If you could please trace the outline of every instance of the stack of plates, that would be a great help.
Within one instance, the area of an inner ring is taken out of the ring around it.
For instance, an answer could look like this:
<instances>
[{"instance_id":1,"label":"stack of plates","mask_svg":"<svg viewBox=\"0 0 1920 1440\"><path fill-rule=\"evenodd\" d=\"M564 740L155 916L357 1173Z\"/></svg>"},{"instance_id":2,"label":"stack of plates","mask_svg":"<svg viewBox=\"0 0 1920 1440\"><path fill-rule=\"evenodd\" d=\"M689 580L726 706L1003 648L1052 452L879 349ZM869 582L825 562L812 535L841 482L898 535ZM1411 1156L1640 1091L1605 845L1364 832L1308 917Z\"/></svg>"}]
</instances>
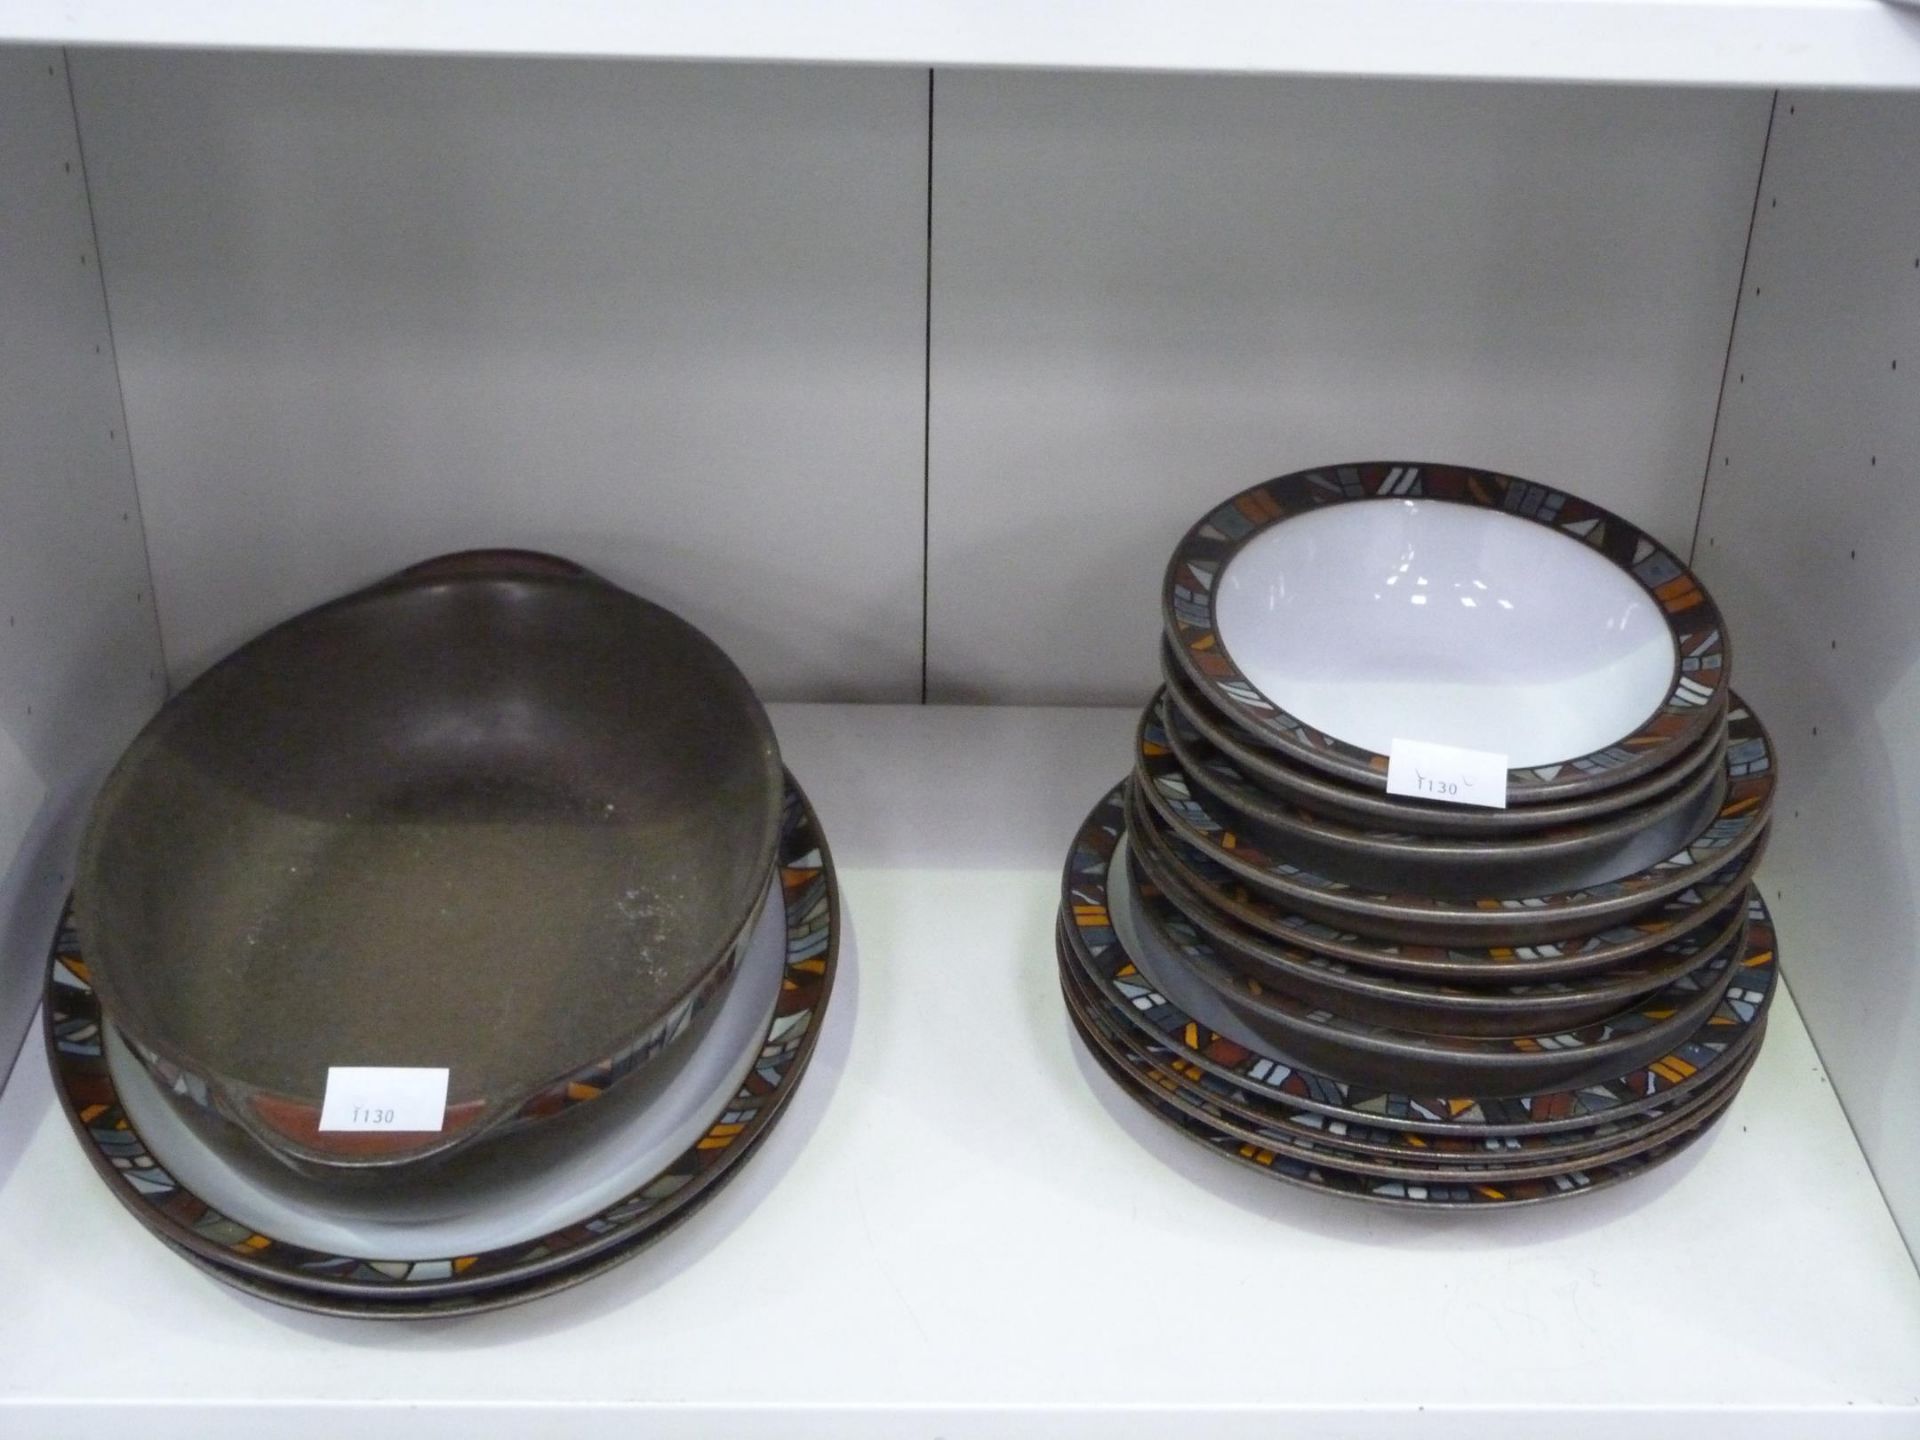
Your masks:
<instances>
[{"instance_id":1,"label":"stack of plates","mask_svg":"<svg viewBox=\"0 0 1920 1440\"><path fill-rule=\"evenodd\" d=\"M290 621L238 650L170 701L136 740L102 789L83 848L77 893L52 950L46 1001L47 1039L58 1091L100 1177L147 1228L190 1262L232 1286L303 1309L387 1318L491 1309L577 1284L668 1233L729 1181L775 1123L806 1070L833 981L839 926L836 886L823 836L744 677L686 622L562 560L516 552L477 552L436 560Z\"/></svg>"},{"instance_id":2,"label":"stack of plates","mask_svg":"<svg viewBox=\"0 0 1920 1440\"><path fill-rule=\"evenodd\" d=\"M1581 1193L1635 1174L1686 1147L1727 1109L1758 1049L1776 968L1773 928L1752 877L1765 846L1777 773L1766 730L1732 688L1725 622L1694 575L1658 543L1600 507L1516 478L1428 464L1363 464L1292 474L1237 495L1193 526L1171 558L1164 591L1163 686L1140 717L1132 773L1087 817L1065 874L1058 950L1064 996L1091 1053L1144 1105L1191 1138L1291 1181L1362 1198L1423 1206L1509 1205Z\"/></svg>"}]
</instances>

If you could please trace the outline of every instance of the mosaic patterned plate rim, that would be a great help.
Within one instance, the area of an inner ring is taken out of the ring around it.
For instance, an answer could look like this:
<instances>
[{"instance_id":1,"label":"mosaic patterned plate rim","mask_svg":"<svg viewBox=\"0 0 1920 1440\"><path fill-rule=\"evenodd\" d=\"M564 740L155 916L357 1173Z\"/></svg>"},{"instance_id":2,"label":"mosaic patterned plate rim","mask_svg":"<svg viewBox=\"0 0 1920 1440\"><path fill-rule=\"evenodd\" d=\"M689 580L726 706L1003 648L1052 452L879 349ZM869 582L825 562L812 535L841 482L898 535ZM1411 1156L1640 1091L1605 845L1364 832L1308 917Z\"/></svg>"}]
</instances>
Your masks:
<instances>
[{"instance_id":1,"label":"mosaic patterned plate rim","mask_svg":"<svg viewBox=\"0 0 1920 1440\"><path fill-rule=\"evenodd\" d=\"M1531 481L1470 467L1413 461L1366 461L1304 469L1256 484L1223 501L1195 522L1174 548L1161 583L1164 628L1185 671L1222 712L1296 759L1370 789L1384 790L1386 757L1308 727L1261 693L1234 661L1215 626L1213 585L1247 541L1291 517L1340 504L1388 499L1423 499L1495 511L1540 525L1605 557L1645 589L1669 627L1677 663L1667 696L1636 730L1593 752L1507 773L1510 805L1600 792L1665 765L1685 750L1710 720L1711 702L1731 672L1731 646L1717 606L1692 570L1650 536L1598 504Z\"/></svg>"},{"instance_id":2,"label":"mosaic patterned plate rim","mask_svg":"<svg viewBox=\"0 0 1920 1440\"><path fill-rule=\"evenodd\" d=\"M1742 925L1717 948L1703 950L1698 963L1657 991L1598 1021L1525 1036L1423 1036L1321 1012L1317 1006L1277 994L1263 996L1264 1005L1281 1011L1286 1020L1359 1043L1379 1042L1383 1053L1404 1051L1407 1059L1470 1057L1497 1064L1504 1058L1558 1057L1590 1051L1597 1063L1619 1050L1633 1049L1631 1041L1649 1031L1673 1027L1677 1016L1713 1008L1722 985L1731 978L1738 956L1744 952L1745 931ZM1167 936L1167 928L1186 919L1169 900L1158 901L1178 919L1155 913L1156 900L1138 892L1136 877L1120 866L1137 927L1144 924L1152 933L1143 938L1172 948L1171 963L1194 962L1224 968L1226 963L1196 929L1192 943ZM1119 842L1130 857L1133 848L1124 836ZM1113 880L1109 878L1109 899L1113 899Z\"/></svg>"},{"instance_id":3,"label":"mosaic patterned plate rim","mask_svg":"<svg viewBox=\"0 0 1920 1440\"><path fill-rule=\"evenodd\" d=\"M1670 1053L1615 1079L1578 1088L1512 1098L1394 1095L1303 1070L1282 1058L1258 1053L1203 1026L1143 983L1109 922L1105 875L1124 824L1121 784L1112 788L1094 807L1076 833L1062 877L1062 902L1074 954L1098 991L1137 1028L1168 1043L1184 1057L1263 1098L1372 1125L1426 1133L1525 1131L1544 1128L1578 1128L1626 1105L1647 1102L1721 1058L1735 1039L1762 1015L1776 990L1777 952L1771 917L1757 889L1750 890L1749 944L1728 994L1700 1028Z\"/></svg>"},{"instance_id":4,"label":"mosaic patterned plate rim","mask_svg":"<svg viewBox=\"0 0 1920 1440\"><path fill-rule=\"evenodd\" d=\"M1173 1047L1115 1014L1110 1003L1091 992L1083 969L1073 957L1064 915L1055 930L1063 986L1069 986L1082 1018L1090 1017L1116 1036L1146 1064L1179 1080L1208 1104L1258 1127L1294 1137L1295 1143L1415 1165L1440 1159L1501 1159L1534 1154L1578 1160L1626 1135L1645 1134L1701 1100L1705 1091L1724 1083L1726 1076L1704 1071L1663 1093L1656 1102L1629 1112L1625 1106L1575 1129L1536 1129L1515 1133L1425 1133L1395 1130L1390 1125L1364 1124L1264 1100L1183 1057ZM1728 1048L1728 1065L1742 1065L1756 1053L1765 1030L1765 1018Z\"/></svg>"},{"instance_id":5,"label":"mosaic patterned plate rim","mask_svg":"<svg viewBox=\"0 0 1920 1440\"><path fill-rule=\"evenodd\" d=\"M520 1306L570 1290L621 1266L677 1231L723 1191L775 1127L787 1108L783 1101L774 1115L702 1191L660 1221L570 1264L481 1289L434 1296L389 1295L353 1296L308 1290L229 1267L154 1231L156 1240L185 1262L223 1286L258 1299L308 1313L349 1320L406 1321L465 1317Z\"/></svg>"},{"instance_id":6,"label":"mosaic patterned plate rim","mask_svg":"<svg viewBox=\"0 0 1920 1440\"><path fill-rule=\"evenodd\" d=\"M219 1265L310 1291L355 1297L448 1295L480 1290L561 1269L646 1230L701 1194L773 1119L804 1073L819 1034L837 966L841 924L837 877L819 821L798 782L787 773L776 862L787 916L787 952L779 1000L748 1079L698 1141L651 1180L587 1219L530 1241L472 1255L402 1263L321 1254L239 1226L177 1185L120 1112L102 1052L99 1003L75 944L68 908L50 954L43 1030L56 1093L92 1164L117 1198L148 1230Z\"/></svg>"},{"instance_id":7,"label":"mosaic patterned plate rim","mask_svg":"<svg viewBox=\"0 0 1920 1440\"><path fill-rule=\"evenodd\" d=\"M1515 942L1522 937L1551 938L1552 932L1592 927L1647 907L1698 882L1749 849L1766 829L1777 784L1774 749L1757 715L1735 694L1730 701L1724 771L1727 784L1723 802L1698 833L1669 857L1624 877L1579 889L1527 896L1491 896L1462 902L1415 891L1389 894L1342 882L1268 854L1226 825L1192 793L1194 788L1172 752L1159 718L1147 711L1136 732L1136 767L1145 797L1168 826L1207 856L1286 903L1348 922L1420 930L1427 939L1467 942L1490 933Z\"/></svg>"},{"instance_id":8,"label":"mosaic patterned plate rim","mask_svg":"<svg viewBox=\"0 0 1920 1440\"><path fill-rule=\"evenodd\" d=\"M1588 1172L1575 1170L1548 1179L1499 1184L1424 1183L1368 1178L1330 1166L1301 1161L1241 1141L1181 1113L1158 1095L1144 1091L1130 1074L1112 1062L1082 1034L1080 1039L1089 1056L1128 1098L1199 1147L1297 1188L1370 1203L1415 1210L1504 1210L1595 1193L1641 1174L1682 1153L1701 1138L1727 1113L1724 1108L1675 1138L1631 1158ZM1079 1020L1069 1015L1078 1034Z\"/></svg>"},{"instance_id":9,"label":"mosaic patterned plate rim","mask_svg":"<svg viewBox=\"0 0 1920 1440\"><path fill-rule=\"evenodd\" d=\"M1723 901L1702 924L1682 931L1657 948L1631 956L1622 964L1602 971L1577 973L1564 979L1503 975L1474 987L1421 973L1376 972L1341 958L1322 955L1241 925L1198 894L1174 869L1155 857L1152 846L1138 842L1130 808L1128 856L1193 927L1226 953L1222 962L1237 970L1266 966L1276 973L1371 1000L1469 1010L1483 1004L1488 1010L1515 1011L1617 996L1624 1002L1664 984L1698 963L1698 956L1728 940L1746 917L1743 897ZM1675 952L1665 965L1651 963L1653 957Z\"/></svg>"},{"instance_id":10,"label":"mosaic patterned plate rim","mask_svg":"<svg viewBox=\"0 0 1920 1440\"><path fill-rule=\"evenodd\" d=\"M1529 1162L1493 1155L1471 1161L1441 1155L1401 1161L1357 1154L1330 1140L1297 1136L1227 1111L1176 1071L1167 1071L1088 1011L1072 988L1070 961L1063 968L1063 990L1083 1036L1124 1069L1142 1090L1149 1088L1188 1117L1220 1131L1225 1136L1308 1163L1320 1163L1360 1177L1446 1183L1508 1183L1544 1179L1572 1171L1584 1171L1621 1161L1658 1147L1732 1101L1758 1057L1749 1051L1728 1075L1719 1078L1654 1123L1629 1136L1608 1139L1583 1152Z\"/></svg>"},{"instance_id":11,"label":"mosaic patterned plate rim","mask_svg":"<svg viewBox=\"0 0 1920 1440\"><path fill-rule=\"evenodd\" d=\"M1563 860L1624 843L1651 827L1670 824L1696 806L1716 783L1724 781L1723 737L1710 730L1702 763L1685 773L1674 774L1669 785L1641 805L1620 807L1589 820L1512 834L1432 835L1388 828L1365 828L1313 812L1308 806L1277 800L1250 778L1241 766L1204 735L1164 685L1149 702L1143 715L1157 715L1163 736L1184 776L1227 811L1248 824L1379 862L1483 867L1522 860Z\"/></svg>"},{"instance_id":12,"label":"mosaic patterned plate rim","mask_svg":"<svg viewBox=\"0 0 1920 1440\"><path fill-rule=\"evenodd\" d=\"M1293 912L1170 830L1156 808L1130 802L1129 821L1139 821L1140 849L1154 853L1157 864L1174 868L1213 909L1249 929L1312 952L1385 972L1417 977L1442 976L1463 981L1511 981L1515 979L1562 979L1610 969L1632 958L1667 945L1718 915L1729 896L1744 891L1766 850L1766 836L1702 880L1607 928L1567 940L1515 945L1444 945L1377 939L1309 915ZM1137 788L1128 781L1129 797Z\"/></svg>"},{"instance_id":13,"label":"mosaic patterned plate rim","mask_svg":"<svg viewBox=\"0 0 1920 1440\"><path fill-rule=\"evenodd\" d=\"M1512 837L1584 823L1644 803L1670 788L1677 778L1703 765L1719 745L1717 721L1724 716L1726 687L1721 687L1712 705L1715 713L1694 746L1665 766L1598 794L1496 809L1443 804L1352 785L1315 768L1296 765L1224 714L1198 692L1176 656L1170 638L1162 636L1160 672L1170 701L1204 738L1245 773L1251 783L1281 805L1295 805L1359 828L1375 827L1437 836Z\"/></svg>"}]
</instances>

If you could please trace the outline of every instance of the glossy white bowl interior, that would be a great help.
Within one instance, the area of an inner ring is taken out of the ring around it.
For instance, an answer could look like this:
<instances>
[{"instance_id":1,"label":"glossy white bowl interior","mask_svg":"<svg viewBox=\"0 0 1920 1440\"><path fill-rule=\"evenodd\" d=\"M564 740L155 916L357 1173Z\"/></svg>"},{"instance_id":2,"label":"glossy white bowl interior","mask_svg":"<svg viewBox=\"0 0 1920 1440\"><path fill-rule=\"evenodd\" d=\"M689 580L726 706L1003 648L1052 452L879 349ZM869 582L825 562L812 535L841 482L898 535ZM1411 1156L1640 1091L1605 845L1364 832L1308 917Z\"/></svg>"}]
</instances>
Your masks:
<instances>
[{"instance_id":1,"label":"glossy white bowl interior","mask_svg":"<svg viewBox=\"0 0 1920 1440\"><path fill-rule=\"evenodd\" d=\"M1590 547L1543 525L1492 510L1439 501L1395 498L1337 504L1272 526L1241 547L1216 582L1215 615L1220 640L1246 678L1276 704L1315 729L1372 752L1386 754L1397 737L1504 753L1513 768L1551 764L1600 750L1637 730L1667 697L1677 660L1670 630L1651 597L1632 577Z\"/></svg>"}]
</instances>

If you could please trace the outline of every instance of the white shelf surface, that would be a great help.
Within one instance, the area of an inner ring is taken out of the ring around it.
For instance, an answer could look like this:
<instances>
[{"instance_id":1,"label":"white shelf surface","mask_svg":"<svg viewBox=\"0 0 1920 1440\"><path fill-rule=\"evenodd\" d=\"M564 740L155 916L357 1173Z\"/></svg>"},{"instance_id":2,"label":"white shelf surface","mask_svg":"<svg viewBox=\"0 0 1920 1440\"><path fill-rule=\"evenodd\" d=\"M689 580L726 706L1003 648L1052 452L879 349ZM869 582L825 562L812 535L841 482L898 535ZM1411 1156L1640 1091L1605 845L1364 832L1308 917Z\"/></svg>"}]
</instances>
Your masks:
<instances>
[{"instance_id":1,"label":"white shelf surface","mask_svg":"<svg viewBox=\"0 0 1920 1440\"><path fill-rule=\"evenodd\" d=\"M272 5L241 5L228 0L7 0L0 4L0 39L62 44L650 57L655 58L1601 81L1641 83L1901 87L1920 85L1920 17L1884 0L1346 0L1335 5L1313 0L973 0L679 0L637 5L617 0L475 0L452 6L425 0L292 0Z\"/></svg>"},{"instance_id":2,"label":"white shelf surface","mask_svg":"<svg viewBox=\"0 0 1920 1440\"><path fill-rule=\"evenodd\" d=\"M1474 1436L1655 1434L1664 1420L1704 1437L1910 1436L1920 1429L1920 1283L1789 997L1780 997L1760 1064L1712 1139L1662 1170L1612 1191L1509 1214L1413 1215L1307 1194L1200 1152L1125 1101L1072 1040L1051 975L1050 932L1062 859L1077 822L1126 766L1132 715L1121 710L780 707L774 713L789 763L811 792L835 850L853 935L816 1063L782 1126L732 1187L664 1244L575 1291L496 1315L416 1325L309 1318L240 1296L203 1277L147 1236L97 1181L55 1105L37 1042L23 1052L0 1103L0 1434L53 1438L135 1428L147 1440L215 1435L473 1437L585 1434L611 1421L650 1436L1160 1436L1204 1408L1209 1435ZM1788 974L1822 962L1816 943L1781 915Z\"/></svg>"}]
</instances>

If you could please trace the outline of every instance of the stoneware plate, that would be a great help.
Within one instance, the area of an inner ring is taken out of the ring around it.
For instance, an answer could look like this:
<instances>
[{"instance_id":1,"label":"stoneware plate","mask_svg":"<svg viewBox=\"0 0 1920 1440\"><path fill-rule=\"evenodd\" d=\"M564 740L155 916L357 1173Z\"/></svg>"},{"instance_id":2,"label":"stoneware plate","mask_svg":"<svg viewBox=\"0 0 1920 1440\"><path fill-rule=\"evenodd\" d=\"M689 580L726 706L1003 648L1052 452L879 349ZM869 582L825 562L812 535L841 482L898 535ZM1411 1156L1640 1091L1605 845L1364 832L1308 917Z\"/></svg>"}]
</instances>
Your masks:
<instances>
[{"instance_id":1,"label":"stoneware plate","mask_svg":"<svg viewBox=\"0 0 1920 1440\"><path fill-rule=\"evenodd\" d=\"M1643 955L1673 945L1709 922L1745 888L1765 851L1765 838L1703 880L1608 928L1565 940L1524 945L1437 946L1378 939L1303 914L1277 901L1173 833L1131 780L1126 786L1127 818L1140 854L1151 859L1155 876L1174 875L1213 908L1245 928L1334 959L1390 974L1460 983L1555 980L1606 973Z\"/></svg>"},{"instance_id":2,"label":"stoneware plate","mask_svg":"<svg viewBox=\"0 0 1920 1440\"><path fill-rule=\"evenodd\" d=\"M1620 1161L1664 1143L1730 1103L1755 1058L1750 1052L1727 1077L1716 1081L1657 1121L1634 1133L1613 1138L1580 1155L1458 1158L1430 1155L1411 1160L1387 1160L1361 1155L1320 1139L1303 1140L1291 1132L1248 1120L1224 1107L1176 1073L1161 1068L1132 1044L1127 1034L1102 1018L1076 984L1069 964L1063 967L1063 993L1084 1040L1098 1047L1133 1079L1140 1090L1159 1095L1191 1118L1205 1122L1228 1135L1298 1160L1324 1163L1358 1175L1415 1181L1506 1182L1532 1180Z\"/></svg>"},{"instance_id":3,"label":"stoneware plate","mask_svg":"<svg viewBox=\"0 0 1920 1440\"><path fill-rule=\"evenodd\" d=\"M1353 826L1271 797L1197 730L1178 707L1160 696L1143 713L1139 744L1168 745L1191 787L1223 820L1264 848L1353 883L1390 888L1403 882L1444 894L1466 895L1574 888L1591 878L1631 872L1678 849L1722 803L1726 781L1722 736L1714 733L1710 764L1698 768L1647 804L1614 811L1593 821L1519 835L1435 836Z\"/></svg>"},{"instance_id":4,"label":"stoneware plate","mask_svg":"<svg viewBox=\"0 0 1920 1440\"><path fill-rule=\"evenodd\" d=\"M1729 942L1745 921L1745 893L1735 896L1704 924L1679 934L1666 944L1605 971L1558 980L1469 983L1438 981L1374 971L1291 945L1239 924L1203 899L1147 845L1135 843L1143 832L1130 817L1127 857L1140 883L1160 892L1178 913L1178 921L1209 942L1235 986L1271 990L1362 1021L1427 1033L1455 1035L1524 1035L1584 1024L1603 1017L1664 986L1699 964L1703 956Z\"/></svg>"},{"instance_id":5,"label":"stoneware plate","mask_svg":"<svg viewBox=\"0 0 1920 1440\"><path fill-rule=\"evenodd\" d=\"M1133 1025L1091 990L1062 930L1062 983L1079 1018L1093 1023L1162 1076L1183 1085L1197 1101L1255 1127L1288 1138L1297 1149L1305 1148L1330 1156L1378 1159L1403 1167L1480 1164L1502 1161L1555 1164L1565 1167L1680 1120L1702 1106L1727 1085L1729 1074L1744 1072L1764 1033L1764 1020L1729 1050L1726 1064L1666 1091L1657 1105L1628 1114L1612 1114L1581 1129L1504 1134L1424 1134L1351 1123L1313 1112L1265 1103L1212 1072L1199 1068Z\"/></svg>"},{"instance_id":6,"label":"stoneware plate","mask_svg":"<svg viewBox=\"0 0 1920 1440\"><path fill-rule=\"evenodd\" d=\"M1371 788L1384 790L1387 755L1395 739L1421 740L1505 754L1510 805L1603 791L1670 764L1694 744L1712 720L1716 695L1727 684L1729 649L1716 605L1677 557L1617 516L1572 496L1521 479L1458 467L1383 461L1299 472L1250 488L1214 509L1186 534L1171 557L1162 590L1165 623L1182 667L1217 706L1300 762Z\"/></svg>"},{"instance_id":7,"label":"stoneware plate","mask_svg":"<svg viewBox=\"0 0 1920 1440\"><path fill-rule=\"evenodd\" d=\"M1507 1182L1422 1180L1365 1176L1321 1161L1296 1158L1293 1154L1228 1134L1217 1125L1185 1113L1164 1094L1109 1057L1074 1016L1075 1027L1092 1058L1121 1089L1183 1135L1210 1150L1290 1184L1355 1199L1396 1206L1427 1209L1509 1208L1590 1193L1629 1179L1678 1154L1705 1133L1725 1109L1710 1111L1696 1126L1625 1160L1560 1172L1546 1178Z\"/></svg>"},{"instance_id":8,"label":"stoneware plate","mask_svg":"<svg viewBox=\"0 0 1920 1440\"><path fill-rule=\"evenodd\" d=\"M1523 1133L1531 1130L1576 1129L1660 1103L1663 1094L1709 1068L1725 1073L1727 1052L1759 1021L1771 997L1777 969L1772 924L1757 891L1752 894L1745 953L1721 1002L1699 1027L1666 1054L1621 1075L1568 1090L1515 1098L1409 1093L1347 1082L1303 1068L1288 1058L1216 1030L1177 1005L1146 979L1112 927L1107 874L1124 827L1121 786L1101 799L1077 835L1063 880L1063 908L1070 919L1073 950L1095 989L1134 1025L1201 1069L1208 1070L1270 1103L1314 1110L1348 1120L1423 1133Z\"/></svg>"},{"instance_id":9,"label":"stoneware plate","mask_svg":"<svg viewBox=\"0 0 1920 1440\"><path fill-rule=\"evenodd\" d=\"M453 1318L508 1308L565 1291L608 1272L675 1232L720 1193L765 1139L786 1109L784 1099L752 1138L716 1170L705 1188L671 1213L615 1244L559 1269L474 1291L429 1297L374 1300L312 1292L224 1266L161 1235L162 1244L184 1260L217 1281L243 1293L295 1309L339 1318L389 1320ZM798 1062L804 1071L808 1056Z\"/></svg>"},{"instance_id":10,"label":"stoneware plate","mask_svg":"<svg viewBox=\"0 0 1920 1440\"><path fill-rule=\"evenodd\" d=\"M409 1260L324 1253L240 1224L182 1186L128 1118L104 1056L100 1007L72 926L64 921L51 958L45 1013L49 1057L63 1107L100 1175L134 1216L164 1239L232 1271L315 1294L367 1301L417 1301L514 1284L572 1266L653 1228L701 1193L768 1123L797 1082L814 1045L832 985L839 933L837 888L823 835L800 789L788 777L776 856L786 920L786 948L780 995L745 1081L694 1142L655 1175L590 1216L528 1241L482 1252Z\"/></svg>"},{"instance_id":11,"label":"stoneware plate","mask_svg":"<svg viewBox=\"0 0 1920 1440\"><path fill-rule=\"evenodd\" d=\"M1309 915L1371 935L1417 943L1525 945L1591 934L1693 887L1755 845L1764 834L1775 790L1776 774L1771 746L1756 715L1736 697L1729 708L1724 797L1720 806L1677 850L1626 874L1548 893L1489 895L1463 900L1410 889L1395 893L1353 885L1265 850L1235 829L1198 797L1161 734L1157 744L1150 725L1139 750L1137 773L1142 793L1169 827L1187 841L1274 898Z\"/></svg>"},{"instance_id":12,"label":"stoneware plate","mask_svg":"<svg viewBox=\"0 0 1920 1440\"><path fill-rule=\"evenodd\" d=\"M1199 692L1178 661L1170 644L1162 641L1162 672L1168 697L1190 724L1241 771L1248 783L1282 805L1297 806L1355 828L1438 836L1489 837L1589 824L1616 811L1650 803L1705 765L1713 763L1721 744L1726 688L1718 690L1711 717L1699 740L1671 764L1604 792L1558 801L1513 805L1506 809L1447 804L1360 787L1295 762L1221 712Z\"/></svg>"},{"instance_id":13,"label":"stoneware plate","mask_svg":"<svg viewBox=\"0 0 1920 1440\"><path fill-rule=\"evenodd\" d=\"M1109 878L1110 919L1145 980L1205 1024L1254 1048L1271 1047L1311 1067L1353 1081L1385 1087L1504 1097L1578 1086L1587 1079L1605 1079L1664 1055L1716 1009L1744 950L1744 927L1673 982L1632 1006L1584 1026L1512 1038L1421 1035L1365 1023L1281 995L1253 991L1224 973L1218 953L1159 893L1136 890L1122 839Z\"/></svg>"}]
</instances>

